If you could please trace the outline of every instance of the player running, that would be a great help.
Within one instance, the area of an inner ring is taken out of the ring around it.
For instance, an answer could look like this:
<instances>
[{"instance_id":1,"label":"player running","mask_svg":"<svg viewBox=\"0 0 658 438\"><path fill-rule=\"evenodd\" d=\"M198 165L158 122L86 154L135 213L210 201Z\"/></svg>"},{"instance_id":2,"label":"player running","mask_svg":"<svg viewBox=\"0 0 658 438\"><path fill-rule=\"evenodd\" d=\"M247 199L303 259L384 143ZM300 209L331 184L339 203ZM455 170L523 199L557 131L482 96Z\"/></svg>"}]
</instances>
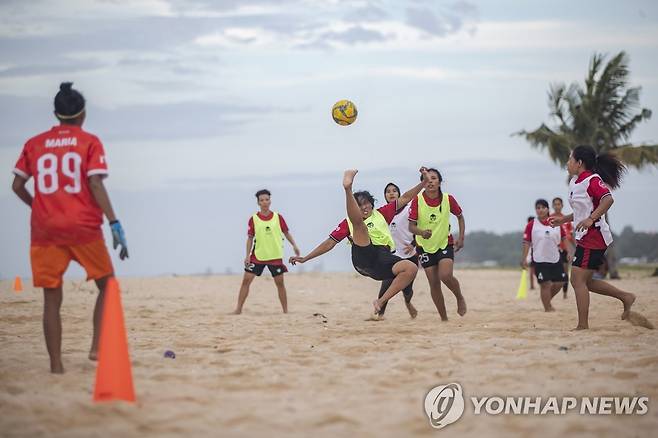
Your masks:
<instances>
[{"instance_id":1,"label":"player running","mask_svg":"<svg viewBox=\"0 0 658 438\"><path fill-rule=\"evenodd\" d=\"M551 218L551 225L556 226L569 221L576 223L575 236L577 244L572 264L571 284L575 292L578 315L578 323L576 330L588 329L589 291L616 298L623 303L622 319L627 319L630 313L631 307L636 298L634 294L623 291L604 281L593 279L593 274L604 262L604 255L607 248L613 241L612 234L605 218L606 213L614 202L610 189L618 188L626 168L615 156L609 153L598 155L592 146L579 146L574 148L567 163L567 168L571 179L569 185L569 202L573 213L560 218Z\"/></svg>"},{"instance_id":2,"label":"player running","mask_svg":"<svg viewBox=\"0 0 658 438\"><path fill-rule=\"evenodd\" d=\"M528 223L524 232L523 252L521 260L521 265L524 269L528 269L527 256L531 248L534 262L535 273L540 287L540 295L542 303L546 312L554 311L550 301L560 290L567 279L560 256L559 245L565 238L564 228L553 228L549 221L549 206L547 201L539 198L535 203L535 209L537 217Z\"/></svg>"}]
</instances>

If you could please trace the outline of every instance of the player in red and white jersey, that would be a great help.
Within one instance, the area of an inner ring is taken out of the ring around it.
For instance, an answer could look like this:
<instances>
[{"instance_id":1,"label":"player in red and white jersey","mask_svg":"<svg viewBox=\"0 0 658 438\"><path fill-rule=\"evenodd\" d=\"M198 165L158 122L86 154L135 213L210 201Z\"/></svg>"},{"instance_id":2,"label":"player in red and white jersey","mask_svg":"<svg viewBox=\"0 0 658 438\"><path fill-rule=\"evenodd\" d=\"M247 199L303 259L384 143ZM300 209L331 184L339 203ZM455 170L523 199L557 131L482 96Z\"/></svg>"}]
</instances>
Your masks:
<instances>
[{"instance_id":1,"label":"player in red and white jersey","mask_svg":"<svg viewBox=\"0 0 658 438\"><path fill-rule=\"evenodd\" d=\"M395 244L395 255L404 260L408 260L417 265L418 265L418 257L416 253L415 243L413 234L408 230L408 221L410 204L407 205L398 210L389 224L389 228ZM417 317L417 311L411 302L413 295L413 279L412 282L402 290L406 307L412 319ZM395 183L391 182L385 186L384 193L385 201L389 204L401 197L401 189ZM392 282L392 279L382 280L378 297L382 297ZM379 315L381 318L385 314L387 303L383 303Z\"/></svg>"},{"instance_id":2,"label":"player in red and white jersey","mask_svg":"<svg viewBox=\"0 0 658 438\"><path fill-rule=\"evenodd\" d=\"M573 235L573 223L568 221L561 224L561 228L565 236L560 245L560 259L563 264L565 273L568 273L569 268L569 264L575 249L575 239ZM563 205L563 200L559 197L555 197L552 201L553 213L551 213L551 217L561 217L565 215L562 213ZM568 274L567 275L567 280L563 286L563 298L567 299L568 279Z\"/></svg>"},{"instance_id":3,"label":"player in red and white jersey","mask_svg":"<svg viewBox=\"0 0 658 438\"><path fill-rule=\"evenodd\" d=\"M604 262L604 255L608 246L612 241L612 234L604 216L614 202L610 190L619 187L625 167L615 156L609 153L598 155L591 146L578 146L573 150L567 163L568 172L572 178L569 185L570 190L569 201L573 213L559 218L551 218L551 225L556 226L572 220L575 224L576 251L572 263L571 284L575 292L578 311L578 325L576 329L588 329L589 291L619 299L623 304L622 319L627 319L632 305L635 300L635 295L621 290L602 280L592 279L593 274Z\"/></svg>"},{"instance_id":4,"label":"player in red and white jersey","mask_svg":"<svg viewBox=\"0 0 658 438\"><path fill-rule=\"evenodd\" d=\"M262 274L265 268L269 270L276 286L283 313L288 313L287 298L287 293L284 282L284 274L288 271L283 261L283 249L282 240L284 236L290 243L296 255L300 255L300 251L289 231L288 225L282 215L271 210L271 192L265 188L254 193L260 210L250 217L248 225L246 248L246 256L244 262L244 274L238 296L238 303L232 314L238 315L242 313L243 307L250 290L250 286L254 279ZM260 254L260 259L256 254Z\"/></svg>"},{"instance_id":5,"label":"player in red and white jersey","mask_svg":"<svg viewBox=\"0 0 658 438\"><path fill-rule=\"evenodd\" d=\"M63 373L61 357L61 327L60 308L63 294L62 287L63 275L71 261L76 261L86 270L88 280L94 279L99 289L94 314L94 333L89 358L96 360L105 285L114 272L101 229L104 213L110 223L115 247L121 245L120 258L125 259L128 255L125 233L116 217L102 180L108 173L103 145L97 137L81 129L86 116L84 96L72 88L72 83L62 83L54 101L55 113L61 124L28 140L25 145L13 171L15 176L12 187L17 196L31 208L31 243L30 254L34 286L44 288L44 331L53 373ZM34 197L26 188L27 181L34 177Z\"/></svg>"},{"instance_id":6,"label":"player in red and white jersey","mask_svg":"<svg viewBox=\"0 0 658 438\"><path fill-rule=\"evenodd\" d=\"M558 293L567 279L560 257L559 245L565 237L564 229L552 227L549 221L549 209L548 202L544 199L538 199L535 203L536 218L529 222L526 227L524 233L521 265L524 269L528 268L527 256L532 248L535 272L540 288L540 295L542 303L546 312L554 311L550 300Z\"/></svg>"}]
</instances>

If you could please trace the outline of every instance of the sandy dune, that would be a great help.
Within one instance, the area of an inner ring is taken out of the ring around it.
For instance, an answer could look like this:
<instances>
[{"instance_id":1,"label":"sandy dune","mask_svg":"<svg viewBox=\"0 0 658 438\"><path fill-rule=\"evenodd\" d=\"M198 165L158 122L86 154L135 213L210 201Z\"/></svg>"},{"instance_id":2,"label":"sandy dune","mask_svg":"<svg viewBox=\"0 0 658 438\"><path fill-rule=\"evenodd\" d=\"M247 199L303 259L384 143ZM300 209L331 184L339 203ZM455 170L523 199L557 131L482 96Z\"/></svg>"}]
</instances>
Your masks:
<instances>
[{"instance_id":1,"label":"sandy dune","mask_svg":"<svg viewBox=\"0 0 658 438\"><path fill-rule=\"evenodd\" d=\"M91 399L96 366L86 359L91 333L91 315L94 302L92 283L67 282L63 306L65 376L50 376L41 326L42 292L29 288L21 294L10 292L10 282L0 282L0 436L100 436L135 437L184 435L195 436L430 436L453 433L463 436L655 436L658 422L658 330L646 330L619 320L621 305L611 299L593 295L589 332L569 332L577 321L572 290L568 299L555 298L555 314L544 314L535 290L525 302L514 301L518 277L517 271L467 270L458 272L470 308L467 316L459 318L453 296L447 296L451 321L441 324L433 307L424 275L420 272L414 300L420 317L410 320L399 295L391 301L385 322L366 322L378 284L354 274L308 274L287 276L291 314L281 314L271 277L256 280L242 316L228 316L235 303L240 276L121 279L138 404L92 404ZM494 395L554 396L645 395L651 398L648 414L641 416L582 416L574 413L564 416L474 416L469 404L461 420L440 431L432 430L423 409L424 394L435 385L459 381L467 396ZM639 295L635 309L658 323L658 280L634 272L616 284ZM176 359L162 358L166 349L175 350Z\"/></svg>"}]
</instances>

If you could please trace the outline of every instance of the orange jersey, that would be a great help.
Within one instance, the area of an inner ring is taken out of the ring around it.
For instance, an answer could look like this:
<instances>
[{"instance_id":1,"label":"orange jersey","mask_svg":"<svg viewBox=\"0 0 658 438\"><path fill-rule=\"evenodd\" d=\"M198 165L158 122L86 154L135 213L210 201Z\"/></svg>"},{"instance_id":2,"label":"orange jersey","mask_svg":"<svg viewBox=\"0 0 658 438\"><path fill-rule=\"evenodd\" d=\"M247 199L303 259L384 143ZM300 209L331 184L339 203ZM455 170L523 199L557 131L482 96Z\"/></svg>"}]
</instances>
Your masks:
<instances>
[{"instance_id":1,"label":"orange jersey","mask_svg":"<svg viewBox=\"0 0 658 438\"><path fill-rule=\"evenodd\" d=\"M34 197L31 216L31 237L32 245L40 246L53 245L79 245L103 238L101 227L103 220L103 213L93 197L88 184L88 177L95 175L107 175L107 167L103 145L97 137L74 125L59 125L30 139L26 143L13 171L17 175L27 179L34 177Z\"/></svg>"}]
</instances>

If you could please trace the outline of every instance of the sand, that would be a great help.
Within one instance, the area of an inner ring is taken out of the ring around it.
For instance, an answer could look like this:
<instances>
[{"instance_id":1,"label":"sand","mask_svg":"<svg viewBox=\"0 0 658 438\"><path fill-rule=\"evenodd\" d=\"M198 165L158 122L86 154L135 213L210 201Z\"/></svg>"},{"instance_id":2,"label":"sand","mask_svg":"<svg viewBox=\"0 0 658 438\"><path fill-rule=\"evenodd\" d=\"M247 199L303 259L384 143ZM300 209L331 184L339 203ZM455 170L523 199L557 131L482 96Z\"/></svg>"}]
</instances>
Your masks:
<instances>
[{"instance_id":1,"label":"sand","mask_svg":"<svg viewBox=\"0 0 658 438\"><path fill-rule=\"evenodd\" d=\"M422 272L417 280L414 301L420 315L411 321L399 295L391 301L384 322L365 322L379 284L355 274L307 274L286 276L291 314L282 315L270 275L255 281L242 316L227 315L235 305L240 276L121 279L124 306L138 403L92 404L95 364L87 359L94 299L93 283L66 281L63 311L65 376L50 375L41 325L42 293L29 287L19 295L10 291L11 282L0 282L0 436L112 436L123 437L188 436L433 436L450 432L462 436L655 436L658 424L658 333L620 321L621 304L609 298L592 295L589 332L571 332L577 321L572 290L565 301L560 295L554 300L555 314L543 313L536 290L524 301L514 301L519 272L500 270L457 270L470 310L463 319L457 315L454 297L447 296L450 322L439 322ZM651 397L647 415L592 416L573 413L563 416L474 415L468 402L463 418L439 432L431 428L423 409L424 396L433 386L452 382L460 382L467 397L488 395L563 396L643 395ZM638 294L635 310L658 323L658 280L639 273L625 273L626 278L614 284ZM175 360L162 357L167 349L175 351Z\"/></svg>"}]
</instances>

